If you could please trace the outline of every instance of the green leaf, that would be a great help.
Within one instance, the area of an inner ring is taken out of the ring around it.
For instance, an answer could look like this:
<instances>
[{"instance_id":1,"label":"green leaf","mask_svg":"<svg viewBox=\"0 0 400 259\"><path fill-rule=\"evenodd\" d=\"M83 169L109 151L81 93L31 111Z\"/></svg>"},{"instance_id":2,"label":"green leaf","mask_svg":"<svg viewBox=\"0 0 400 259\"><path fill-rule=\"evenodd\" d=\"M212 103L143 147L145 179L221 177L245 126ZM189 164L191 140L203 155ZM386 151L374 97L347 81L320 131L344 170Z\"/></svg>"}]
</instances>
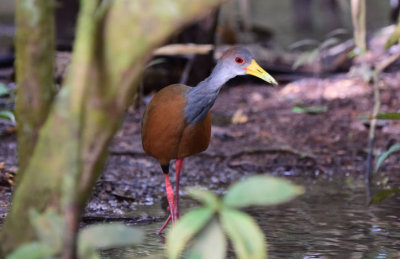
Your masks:
<instances>
[{"instance_id":1,"label":"green leaf","mask_svg":"<svg viewBox=\"0 0 400 259\"><path fill-rule=\"evenodd\" d=\"M6 259L23 259L21 258L38 259L49 258L54 255L57 251L55 248L50 246L50 245L40 242L32 242L30 243L24 244L19 247L6 257Z\"/></svg>"},{"instance_id":2,"label":"green leaf","mask_svg":"<svg viewBox=\"0 0 400 259\"><path fill-rule=\"evenodd\" d=\"M125 225L121 223L113 223L111 224L97 224L91 225L83 229L79 234L79 241L99 249L106 249L127 246L141 243L143 241L144 235L142 231Z\"/></svg>"},{"instance_id":3,"label":"green leaf","mask_svg":"<svg viewBox=\"0 0 400 259\"><path fill-rule=\"evenodd\" d=\"M224 233L217 220L213 219L206 227L206 228L201 231L198 236L195 237L194 243L190 249L187 258L190 259L221 259L225 258L227 244L226 239Z\"/></svg>"},{"instance_id":4,"label":"green leaf","mask_svg":"<svg viewBox=\"0 0 400 259\"><path fill-rule=\"evenodd\" d=\"M386 190L381 191L373 196L370 203L375 203L380 202L385 199L389 196L394 194L400 192L400 187L397 188Z\"/></svg>"},{"instance_id":5,"label":"green leaf","mask_svg":"<svg viewBox=\"0 0 400 259\"><path fill-rule=\"evenodd\" d=\"M375 172L378 172L379 169L382 164L389 156L390 155L395 152L399 150L400 150L400 143L398 143L392 146L385 152L380 155L377 161L376 167L375 168Z\"/></svg>"},{"instance_id":6,"label":"green leaf","mask_svg":"<svg viewBox=\"0 0 400 259\"><path fill-rule=\"evenodd\" d=\"M3 83L0 82L0 96L6 95L10 93L10 91L7 86Z\"/></svg>"},{"instance_id":7,"label":"green leaf","mask_svg":"<svg viewBox=\"0 0 400 259\"><path fill-rule=\"evenodd\" d=\"M79 242L78 245L78 258L81 259L101 259L101 258L94 247L88 244L83 242Z\"/></svg>"},{"instance_id":8,"label":"green leaf","mask_svg":"<svg viewBox=\"0 0 400 259\"><path fill-rule=\"evenodd\" d=\"M244 213L237 210L229 209L225 209L221 211L221 218L220 218L222 225L228 236L232 241L237 258L242 259L263 259L267 257L267 249L263 234L261 230L256 223L251 217Z\"/></svg>"},{"instance_id":9,"label":"green leaf","mask_svg":"<svg viewBox=\"0 0 400 259\"><path fill-rule=\"evenodd\" d=\"M188 188L188 192L189 194L192 198L201 202L206 206L210 208L215 211L218 210L220 206L220 202L218 198L215 194L210 191L193 188Z\"/></svg>"},{"instance_id":10,"label":"green leaf","mask_svg":"<svg viewBox=\"0 0 400 259\"><path fill-rule=\"evenodd\" d=\"M399 41L400 35L400 23L398 23L394 31L393 32L389 37L386 42L384 46L385 49L389 49L391 46L395 45Z\"/></svg>"},{"instance_id":11,"label":"green leaf","mask_svg":"<svg viewBox=\"0 0 400 259\"><path fill-rule=\"evenodd\" d=\"M15 116L13 112L8 110L1 110L0 113L0 118L2 118L6 119L10 121L14 124L16 124Z\"/></svg>"},{"instance_id":12,"label":"green leaf","mask_svg":"<svg viewBox=\"0 0 400 259\"><path fill-rule=\"evenodd\" d=\"M41 214L36 211L30 211L30 219L37 235L40 241L50 246L58 251L61 251L63 232L64 222L62 217L54 210L48 210Z\"/></svg>"},{"instance_id":13,"label":"green leaf","mask_svg":"<svg viewBox=\"0 0 400 259\"><path fill-rule=\"evenodd\" d=\"M315 106L305 107L296 106L292 107L292 112L295 113L301 113L314 114L318 114L327 112L328 110L327 106Z\"/></svg>"},{"instance_id":14,"label":"green leaf","mask_svg":"<svg viewBox=\"0 0 400 259\"><path fill-rule=\"evenodd\" d=\"M202 229L212 216L214 212L212 209L205 207L207 208L198 208L191 211L186 214L174 224L170 230L167 234L167 238L166 242L168 258L171 259L177 259L182 251L187 242L196 234Z\"/></svg>"},{"instance_id":15,"label":"green leaf","mask_svg":"<svg viewBox=\"0 0 400 259\"><path fill-rule=\"evenodd\" d=\"M257 205L273 205L285 202L304 192L302 187L294 185L288 181L280 178L269 176L261 175L259 176L253 176L235 184L228 189L227 193L223 199L223 204L227 206L236 207L241 207Z\"/></svg>"},{"instance_id":16,"label":"green leaf","mask_svg":"<svg viewBox=\"0 0 400 259\"><path fill-rule=\"evenodd\" d=\"M400 113L379 113L381 114L377 114L376 118L379 119L397 120L400 120Z\"/></svg>"}]
</instances>

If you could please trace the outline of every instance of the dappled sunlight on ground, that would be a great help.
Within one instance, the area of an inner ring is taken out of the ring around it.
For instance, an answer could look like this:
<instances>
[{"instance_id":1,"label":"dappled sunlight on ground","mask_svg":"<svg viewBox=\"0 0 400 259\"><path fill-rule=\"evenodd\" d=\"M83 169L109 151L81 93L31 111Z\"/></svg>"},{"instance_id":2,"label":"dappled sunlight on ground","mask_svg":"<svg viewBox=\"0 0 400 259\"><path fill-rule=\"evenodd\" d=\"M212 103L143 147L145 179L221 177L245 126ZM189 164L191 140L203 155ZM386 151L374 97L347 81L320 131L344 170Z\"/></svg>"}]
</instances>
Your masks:
<instances>
[{"instance_id":1,"label":"dappled sunlight on ground","mask_svg":"<svg viewBox=\"0 0 400 259\"><path fill-rule=\"evenodd\" d=\"M356 97L362 95L370 94L372 90L370 85L369 85L358 78L349 78L341 76L339 77L326 79L312 78L300 80L287 84L283 89L279 91L278 95L285 98L294 99L301 99L314 100L323 98L327 100L350 98Z\"/></svg>"}]
</instances>

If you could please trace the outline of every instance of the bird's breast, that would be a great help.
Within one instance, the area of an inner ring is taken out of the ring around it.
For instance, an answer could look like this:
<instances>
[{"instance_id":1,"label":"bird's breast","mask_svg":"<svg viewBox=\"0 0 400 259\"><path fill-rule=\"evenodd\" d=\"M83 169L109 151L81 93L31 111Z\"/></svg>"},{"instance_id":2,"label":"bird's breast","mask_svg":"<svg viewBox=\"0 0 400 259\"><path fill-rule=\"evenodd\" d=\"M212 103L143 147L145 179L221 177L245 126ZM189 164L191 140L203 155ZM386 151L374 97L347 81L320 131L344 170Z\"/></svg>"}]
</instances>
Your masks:
<instances>
[{"instance_id":1,"label":"bird's breast","mask_svg":"<svg viewBox=\"0 0 400 259\"><path fill-rule=\"evenodd\" d=\"M166 164L173 159L186 157L203 151L207 148L210 140L211 130L211 119L208 110L204 113L204 118L192 123L188 122L185 115L185 107L187 107L188 100L184 94L189 87L182 85L172 85L163 89L154 96L147 108L144 115L142 127L142 142L144 151L155 158L162 164Z\"/></svg>"}]
</instances>

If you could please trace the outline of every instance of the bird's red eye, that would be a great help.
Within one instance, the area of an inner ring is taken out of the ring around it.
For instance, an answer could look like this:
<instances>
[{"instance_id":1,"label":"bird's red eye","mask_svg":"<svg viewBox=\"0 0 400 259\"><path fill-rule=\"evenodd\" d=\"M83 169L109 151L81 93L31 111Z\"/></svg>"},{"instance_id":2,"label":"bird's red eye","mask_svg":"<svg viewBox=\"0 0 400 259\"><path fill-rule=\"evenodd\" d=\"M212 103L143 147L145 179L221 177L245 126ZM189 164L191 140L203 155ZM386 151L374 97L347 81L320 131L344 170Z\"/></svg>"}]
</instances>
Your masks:
<instances>
[{"instance_id":1,"label":"bird's red eye","mask_svg":"<svg viewBox=\"0 0 400 259\"><path fill-rule=\"evenodd\" d=\"M236 63L238 64L242 64L246 61L241 57L236 57L235 60Z\"/></svg>"}]
</instances>

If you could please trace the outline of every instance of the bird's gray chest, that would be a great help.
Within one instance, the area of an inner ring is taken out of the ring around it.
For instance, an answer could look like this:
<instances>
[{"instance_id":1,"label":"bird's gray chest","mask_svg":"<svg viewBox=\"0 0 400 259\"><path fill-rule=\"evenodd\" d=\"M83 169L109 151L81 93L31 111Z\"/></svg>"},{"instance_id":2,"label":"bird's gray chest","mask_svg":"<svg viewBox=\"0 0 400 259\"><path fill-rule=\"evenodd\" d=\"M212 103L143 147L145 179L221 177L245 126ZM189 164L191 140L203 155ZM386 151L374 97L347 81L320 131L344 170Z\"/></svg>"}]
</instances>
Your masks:
<instances>
[{"instance_id":1,"label":"bird's gray chest","mask_svg":"<svg viewBox=\"0 0 400 259\"><path fill-rule=\"evenodd\" d=\"M185 119L188 124L195 124L203 120L206 116L209 110L210 110L214 103L219 92L209 92L189 90L186 95L187 101L184 111Z\"/></svg>"}]
</instances>

